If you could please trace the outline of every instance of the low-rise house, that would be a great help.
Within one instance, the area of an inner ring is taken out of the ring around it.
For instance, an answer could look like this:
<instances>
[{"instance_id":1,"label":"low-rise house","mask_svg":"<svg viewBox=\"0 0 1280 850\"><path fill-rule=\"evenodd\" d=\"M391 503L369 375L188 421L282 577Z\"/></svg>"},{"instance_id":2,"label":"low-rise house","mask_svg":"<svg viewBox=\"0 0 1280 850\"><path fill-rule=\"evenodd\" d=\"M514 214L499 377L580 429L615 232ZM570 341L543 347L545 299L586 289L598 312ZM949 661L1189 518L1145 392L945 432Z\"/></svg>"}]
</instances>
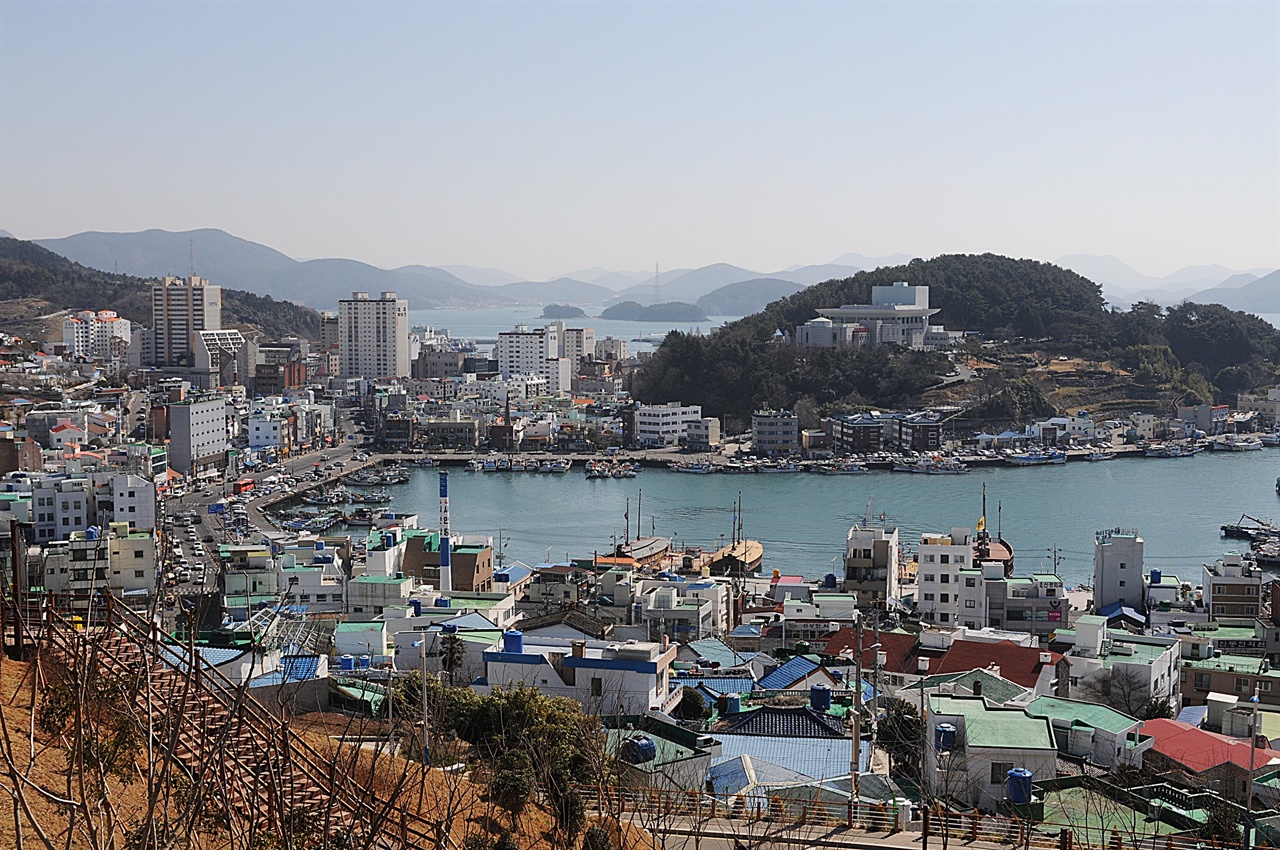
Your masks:
<instances>
[{"instance_id":1,"label":"low-rise house","mask_svg":"<svg viewBox=\"0 0 1280 850\"><path fill-rule=\"evenodd\" d=\"M834 687L841 684L841 680L823 665L817 656L796 656L759 679L759 689L774 691L801 691L806 692L815 685Z\"/></svg>"},{"instance_id":2,"label":"low-rise house","mask_svg":"<svg viewBox=\"0 0 1280 850\"><path fill-rule=\"evenodd\" d=\"M712 760L720 756L720 744L714 737L691 731L651 716L624 715L601 717L606 730L608 751L614 755L620 773L619 782L624 785L685 792L704 791Z\"/></svg>"},{"instance_id":3,"label":"low-rise house","mask_svg":"<svg viewBox=\"0 0 1280 850\"><path fill-rule=\"evenodd\" d=\"M1263 572L1255 566L1246 565L1239 553L1225 553L1215 564L1204 564L1202 572L1202 580L1204 607L1211 618L1252 618L1259 615L1262 596Z\"/></svg>"},{"instance_id":4,"label":"low-rise house","mask_svg":"<svg viewBox=\"0 0 1280 850\"><path fill-rule=\"evenodd\" d=\"M1251 774L1255 778L1275 770L1280 764L1280 752L1269 748L1252 746L1249 739L1238 739L1207 731L1176 720L1157 719L1144 722L1143 732L1154 739L1154 745L1145 753L1143 763L1147 769L1164 774L1182 774L1182 784L1192 787L1213 787L1227 799L1243 799L1247 792Z\"/></svg>"},{"instance_id":5,"label":"low-rise house","mask_svg":"<svg viewBox=\"0 0 1280 850\"><path fill-rule=\"evenodd\" d=\"M1154 739L1141 733L1143 722L1107 706L1085 701L1052 697L1038 697L1023 709L1031 717L1047 719L1050 723L1058 750L1065 754L1085 759L1091 763L1112 770L1121 767L1141 767L1143 755L1154 743Z\"/></svg>"},{"instance_id":6,"label":"low-rise house","mask_svg":"<svg viewBox=\"0 0 1280 850\"><path fill-rule=\"evenodd\" d=\"M928 724L932 746L925 746L925 774L934 797L952 800L987 811L993 811L1008 795L1008 772L1016 768L1030 770L1033 778L1046 779L1056 777L1057 749L1049 722L1045 719L1032 717L1021 710L992 707L979 697L935 696L929 699ZM945 736L941 727L950 727Z\"/></svg>"},{"instance_id":7,"label":"low-rise house","mask_svg":"<svg viewBox=\"0 0 1280 850\"><path fill-rule=\"evenodd\" d=\"M672 687L667 674L676 654L676 648L652 642L629 641L625 643L528 637L518 632L506 632L501 641L484 653L485 675L472 686L483 694L493 687L530 686L551 696L565 696L578 700L591 712L601 714L643 714L650 711L671 712L683 694L680 689Z\"/></svg>"},{"instance_id":8,"label":"low-rise house","mask_svg":"<svg viewBox=\"0 0 1280 850\"><path fill-rule=\"evenodd\" d=\"M1176 637L1134 635L1108 629L1106 619L1099 615L1083 615L1077 619L1074 629L1060 629L1053 634L1050 646L1064 651L1069 662L1072 687L1090 695L1129 714L1138 714L1149 701L1166 702L1175 713L1182 707L1179 686L1180 645Z\"/></svg>"}]
</instances>

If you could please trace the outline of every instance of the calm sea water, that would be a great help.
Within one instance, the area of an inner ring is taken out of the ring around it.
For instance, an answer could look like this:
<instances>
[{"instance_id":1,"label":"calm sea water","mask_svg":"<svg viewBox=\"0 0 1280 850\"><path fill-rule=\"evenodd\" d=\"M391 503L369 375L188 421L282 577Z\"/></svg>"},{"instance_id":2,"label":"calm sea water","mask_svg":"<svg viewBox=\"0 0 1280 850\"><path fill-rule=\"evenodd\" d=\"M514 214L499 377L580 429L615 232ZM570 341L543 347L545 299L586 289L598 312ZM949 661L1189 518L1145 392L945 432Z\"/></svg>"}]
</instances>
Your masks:
<instances>
[{"instance_id":1,"label":"calm sea water","mask_svg":"<svg viewBox=\"0 0 1280 850\"><path fill-rule=\"evenodd\" d=\"M541 318L541 307L519 307L409 311L410 327L429 326L448 329L452 337L495 341L499 332L511 330L516 324L526 324L533 328L544 325L551 320ZM626 340L632 352L653 350L670 330L706 333L737 317L710 317L709 322L674 325L658 322L635 322L613 321L590 317L565 320L567 325L573 327L587 327L595 329L597 340L609 336Z\"/></svg>"},{"instance_id":2,"label":"calm sea water","mask_svg":"<svg viewBox=\"0 0 1280 850\"><path fill-rule=\"evenodd\" d=\"M815 578L832 570L850 526L862 517L871 498L872 513L899 527L904 542L915 544L923 531L947 531L954 526L972 527L982 513L982 487L986 484L988 528L1000 530L1013 547L1020 573L1051 567L1051 548L1059 547L1060 574L1070 585L1091 580L1094 531L1114 527L1136 528L1146 541L1146 565L1198 582L1199 566L1241 543L1219 538L1219 526L1246 513L1258 517L1280 515L1275 486L1280 470L1280 449L1244 453L1206 452L1188 459L1120 459L1103 463L1076 462L1054 467L979 469L961 476L928 476L880 471L859 476L779 475L690 475L648 469L632 480L586 480L579 465L566 475L452 472L451 477L451 522L456 531L497 536L502 528L507 557L531 563L608 551L614 537L623 535L628 504L632 537L638 516L642 532L677 537L678 543L711 547L732 534L734 500L742 493L744 534L764 542L766 567ZM422 525L436 525L438 480L434 471L416 469L412 482L393 489L395 510L420 512Z\"/></svg>"}]
</instances>

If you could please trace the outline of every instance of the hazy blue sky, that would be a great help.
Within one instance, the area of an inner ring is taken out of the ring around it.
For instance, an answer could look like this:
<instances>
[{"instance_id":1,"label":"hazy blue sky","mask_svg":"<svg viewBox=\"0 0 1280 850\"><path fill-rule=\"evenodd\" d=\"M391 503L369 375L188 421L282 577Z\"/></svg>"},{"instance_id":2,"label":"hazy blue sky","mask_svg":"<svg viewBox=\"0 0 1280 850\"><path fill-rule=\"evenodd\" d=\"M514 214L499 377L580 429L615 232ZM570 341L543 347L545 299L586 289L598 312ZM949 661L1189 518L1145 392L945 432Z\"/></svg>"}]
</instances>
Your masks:
<instances>
[{"instance_id":1,"label":"hazy blue sky","mask_svg":"<svg viewBox=\"0 0 1280 850\"><path fill-rule=\"evenodd\" d=\"M1113 254L1151 275L1202 262L1239 268L1280 266L1280 3L385 3L87 3L2 1L0 9L0 226L23 238L56 237L84 230L221 228L299 257L346 256L380 265L466 263L539 278L585 266L636 269L728 262L760 270L828 261L841 254L995 252L1052 260L1069 253Z\"/></svg>"}]
</instances>

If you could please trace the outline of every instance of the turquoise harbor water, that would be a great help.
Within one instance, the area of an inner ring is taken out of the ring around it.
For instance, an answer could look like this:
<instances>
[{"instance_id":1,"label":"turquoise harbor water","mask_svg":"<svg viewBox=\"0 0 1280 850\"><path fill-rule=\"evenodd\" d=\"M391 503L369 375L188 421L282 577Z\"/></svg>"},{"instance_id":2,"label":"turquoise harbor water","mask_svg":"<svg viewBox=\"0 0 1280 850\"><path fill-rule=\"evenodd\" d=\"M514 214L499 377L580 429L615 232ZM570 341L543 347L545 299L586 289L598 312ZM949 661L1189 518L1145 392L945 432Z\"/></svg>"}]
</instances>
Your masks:
<instances>
[{"instance_id":1,"label":"turquoise harbor water","mask_svg":"<svg viewBox=\"0 0 1280 850\"><path fill-rule=\"evenodd\" d=\"M1198 582L1199 566L1242 543L1219 538L1219 526L1246 513L1258 517L1280 515L1275 486L1280 470L1280 449L1242 453L1206 452L1188 459L1122 459L1101 463L1073 462L1063 466L977 469L967 475L933 476L878 472L855 476L824 476L809 474L689 475L649 469L630 480L586 480L579 460L569 474L451 472L451 523L456 532L497 535L502 528L507 558L531 563L608 551L614 535L622 536L629 497L632 536L639 514L642 532L676 537L679 544L712 546L732 534L733 502L742 494L744 534L764 543L765 568L818 577L832 570L850 525L863 516L868 499L874 498L873 513L898 526L904 542L913 545L923 531L947 531L953 526L972 527L981 514L982 484L987 486L989 529L1000 528L1014 549L1020 573L1051 567L1050 548L1059 547L1060 575L1071 585L1091 579L1094 531L1112 527L1136 528L1146 541L1146 565ZM438 480L434 470L416 470L410 483L392 489L395 511L420 513L422 525L436 525Z\"/></svg>"}]
</instances>

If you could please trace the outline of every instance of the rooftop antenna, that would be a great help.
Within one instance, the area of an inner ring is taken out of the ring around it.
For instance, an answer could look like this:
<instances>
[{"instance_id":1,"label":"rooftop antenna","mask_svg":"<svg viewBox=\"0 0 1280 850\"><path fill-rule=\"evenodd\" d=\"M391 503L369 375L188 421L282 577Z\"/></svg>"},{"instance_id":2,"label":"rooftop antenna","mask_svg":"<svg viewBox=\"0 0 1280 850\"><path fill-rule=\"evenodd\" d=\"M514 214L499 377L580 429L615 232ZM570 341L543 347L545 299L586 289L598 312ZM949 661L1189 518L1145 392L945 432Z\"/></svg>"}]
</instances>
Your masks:
<instances>
[{"instance_id":1,"label":"rooftop antenna","mask_svg":"<svg viewBox=\"0 0 1280 850\"><path fill-rule=\"evenodd\" d=\"M872 509L873 501L873 497L870 497L867 502L862 524L864 528L869 527L874 519Z\"/></svg>"},{"instance_id":2,"label":"rooftop antenna","mask_svg":"<svg viewBox=\"0 0 1280 850\"><path fill-rule=\"evenodd\" d=\"M661 303L661 290L659 269L659 265L655 263L655 273L653 291L653 304Z\"/></svg>"}]
</instances>

